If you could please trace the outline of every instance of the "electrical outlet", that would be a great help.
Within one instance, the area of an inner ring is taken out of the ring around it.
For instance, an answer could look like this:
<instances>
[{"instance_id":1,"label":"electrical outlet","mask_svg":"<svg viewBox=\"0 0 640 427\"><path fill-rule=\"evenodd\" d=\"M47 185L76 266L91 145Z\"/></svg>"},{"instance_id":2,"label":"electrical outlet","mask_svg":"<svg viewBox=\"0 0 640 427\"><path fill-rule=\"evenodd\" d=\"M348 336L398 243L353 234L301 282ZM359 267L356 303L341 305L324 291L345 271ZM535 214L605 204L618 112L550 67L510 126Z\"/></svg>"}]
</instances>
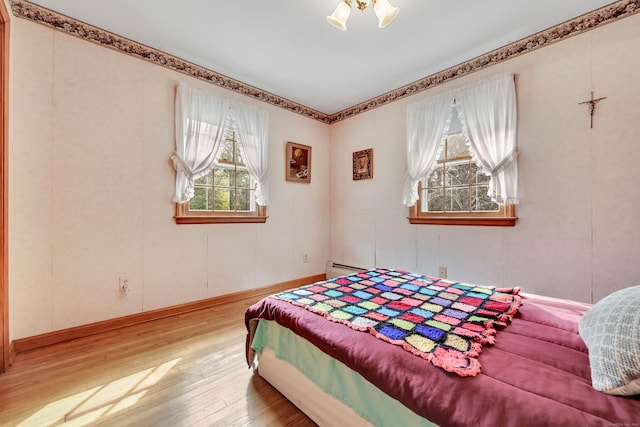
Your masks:
<instances>
[{"instance_id":1,"label":"electrical outlet","mask_svg":"<svg viewBox=\"0 0 640 427\"><path fill-rule=\"evenodd\" d=\"M307 253L303 253L302 258L303 263L308 263L308 255Z\"/></svg>"},{"instance_id":2,"label":"electrical outlet","mask_svg":"<svg viewBox=\"0 0 640 427\"><path fill-rule=\"evenodd\" d=\"M443 278L447 278L447 267L445 266L440 266L439 269L438 277Z\"/></svg>"},{"instance_id":3,"label":"electrical outlet","mask_svg":"<svg viewBox=\"0 0 640 427\"><path fill-rule=\"evenodd\" d=\"M129 285L129 279L125 277L120 277L119 280L119 290L122 296L128 296L130 290Z\"/></svg>"}]
</instances>

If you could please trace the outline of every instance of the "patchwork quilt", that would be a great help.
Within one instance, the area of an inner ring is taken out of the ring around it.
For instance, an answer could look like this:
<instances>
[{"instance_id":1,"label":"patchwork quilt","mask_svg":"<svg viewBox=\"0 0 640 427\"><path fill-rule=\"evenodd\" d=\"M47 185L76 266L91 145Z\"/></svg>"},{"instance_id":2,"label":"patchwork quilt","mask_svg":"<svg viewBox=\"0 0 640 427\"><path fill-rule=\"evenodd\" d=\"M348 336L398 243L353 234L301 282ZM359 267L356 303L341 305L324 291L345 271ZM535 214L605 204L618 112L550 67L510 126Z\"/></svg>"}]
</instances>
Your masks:
<instances>
[{"instance_id":1,"label":"patchwork quilt","mask_svg":"<svg viewBox=\"0 0 640 427\"><path fill-rule=\"evenodd\" d=\"M404 271L379 268L352 275L335 278L274 295L272 297L300 306L331 321L343 324L355 330L367 332L382 340L397 345L447 371L463 376L475 376L480 372L481 366L477 359L483 344L495 344L495 325L506 326L521 305L520 288L497 288L449 281Z\"/></svg>"}]
</instances>

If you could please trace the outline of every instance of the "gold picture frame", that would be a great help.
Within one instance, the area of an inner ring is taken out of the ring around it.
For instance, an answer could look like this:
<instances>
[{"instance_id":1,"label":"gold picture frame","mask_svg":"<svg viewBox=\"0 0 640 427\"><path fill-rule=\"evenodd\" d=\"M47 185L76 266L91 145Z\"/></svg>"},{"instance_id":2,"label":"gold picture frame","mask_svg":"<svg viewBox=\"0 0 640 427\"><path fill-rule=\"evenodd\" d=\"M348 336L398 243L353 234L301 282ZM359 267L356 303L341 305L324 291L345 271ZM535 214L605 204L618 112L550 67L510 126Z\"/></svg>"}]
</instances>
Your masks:
<instances>
[{"instance_id":1,"label":"gold picture frame","mask_svg":"<svg viewBox=\"0 0 640 427\"><path fill-rule=\"evenodd\" d=\"M359 151L353 152L353 180L373 179L373 148Z\"/></svg>"},{"instance_id":2,"label":"gold picture frame","mask_svg":"<svg viewBox=\"0 0 640 427\"><path fill-rule=\"evenodd\" d=\"M311 179L311 162L312 148L313 147L293 142L286 142L285 159L285 177L287 181L295 182L310 183Z\"/></svg>"}]
</instances>

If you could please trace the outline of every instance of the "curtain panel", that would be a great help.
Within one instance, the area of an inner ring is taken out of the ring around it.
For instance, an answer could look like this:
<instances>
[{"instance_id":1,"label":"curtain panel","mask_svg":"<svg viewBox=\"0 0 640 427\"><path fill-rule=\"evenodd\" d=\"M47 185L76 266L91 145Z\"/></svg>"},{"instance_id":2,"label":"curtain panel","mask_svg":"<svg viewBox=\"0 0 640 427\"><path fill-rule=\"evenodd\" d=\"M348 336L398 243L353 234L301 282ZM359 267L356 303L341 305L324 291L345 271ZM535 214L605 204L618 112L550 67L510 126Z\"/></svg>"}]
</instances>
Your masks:
<instances>
[{"instance_id":1,"label":"curtain panel","mask_svg":"<svg viewBox=\"0 0 640 427\"><path fill-rule=\"evenodd\" d=\"M266 207L269 203L269 192L267 179L269 150L268 143L268 116L267 112L251 106L238 102L234 102L232 108L238 132L238 142L242 147L244 152L246 165L250 174L256 182L255 198L258 205Z\"/></svg>"},{"instance_id":2,"label":"curtain panel","mask_svg":"<svg viewBox=\"0 0 640 427\"><path fill-rule=\"evenodd\" d=\"M418 191L418 185L420 181L429 175L435 166L442 147L442 142L445 131L445 125L451 114L451 106L452 98L448 93L427 99L421 103L412 104L407 107L407 172L402 201L405 206L413 206L419 198Z\"/></svg>"},{"instance_id":3,"label":"curtain panel","mask_svg":"<svg viewBox=\"0 0 640 427\"><path fill-rule=\"evenodd\" d=\"M182 203L189 201L194 195L194 180L206 175L213 169L214 163L224 137L225 119L229 104L226 100L192 88L184 84L179 84L176 91L175 112L176 150L171 156L176 172L176 184L173 202Z\"/></svg>"},{"instance_id":4,"label":"curtain panel","mask_svg":"<svg viewBox=\"0 0 640 427\"><path fill-rule=\"evenodd\" d=\"M269 205L269 194L267 177L268 171L268 114L264 111L240 102L228 100L203 91L197 90L182 83L177 86L175 108L176 150L170 157L176 170L176 184L173 202L183 203L192 199L194 195L194 180L210 173L214 166L222 146L228 118L235 123L238 133L238 141L244 152L247 169L256 183L256 204L263 206Z\"/></svg>"},{"instance_id":5,"label":"curtain panel","mask_svg":"<svg viewBox=\"0 0 640 427\"><path fill-rule=\"evenodd\" d=\"M517 165L516 128L517 116L515 86L512 73L504 73L485 80L476 84L466 86L458 90L456 97L466 139L471 147L474 159L491 178L488 194L495 202L502 204L518 204L517 189Z\"/></svg>"},{"instance_id":6,"label":"curtain panel","mask_svg":"<svg viewBox=\"0 0 640 427\"><path fill-rule=\"evenodd\" d=\"M407 173L403 194L403 204L408 207L414 206L418 199L417 189L419 181L428 177L436 165L452 115L452 104L456 103L466 141L470 145L474 161L480 165L484 172L490 175L489 194L493 201L503 204L518 204L516 125L517 121L516 100L514 77L512 73L507 72L427 99L407 106Z\"/></svg>"}]
</instances>

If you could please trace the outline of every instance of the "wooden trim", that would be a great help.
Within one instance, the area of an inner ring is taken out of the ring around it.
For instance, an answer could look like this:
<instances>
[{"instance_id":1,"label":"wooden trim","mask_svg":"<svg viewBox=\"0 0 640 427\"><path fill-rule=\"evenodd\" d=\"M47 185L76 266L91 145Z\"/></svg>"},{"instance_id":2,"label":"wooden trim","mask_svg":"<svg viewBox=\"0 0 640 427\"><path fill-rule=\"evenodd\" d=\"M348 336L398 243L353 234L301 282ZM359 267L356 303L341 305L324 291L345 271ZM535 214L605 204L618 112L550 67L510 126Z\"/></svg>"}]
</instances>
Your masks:
<instances>
[{"instance_id":1,"label":"wooden trim","mask_svg":"<svg viewBox=\"0 0 640 427\"><path fill-rule=\"evenodd\" d=\"M15 354L10 345L9 327L8 278L8 190L8 146L9 140L8 136L9 118L9 92L10 30L10 14L3 0L0 4L0 53L0 175L0 341L0 373L6 372L9 368L12 358Z\"/></svg>"},{"instance_id":2,"label":"wooden trim","mask_svg":"<svg viewBox=\"0 0 640 427\"><path fill-rule=\"evenodd\" d=\"M174 217L176 224L209 224L232 223L266 223L267 217L267 206L257 205L257 209L255 213L216 212L207 213L192 212L187 209L188 202L183 203L176 203L176 214Z\"/></svg>"},{"instance_id":3,"label":"wooden trim","mask_svg":"<svg viewBox=\"0 0 640 427\"><path fill-rule=\"evenodd\" d=\"M419 197L417 202L409 208L409 214L408 219L410 224L425 224L442 225L465 226L515 226L518 219L515 213L515 205L511 204L501 204L498 211L484 212L446 212L440 213L422 212L420 208L421 201ZM418 185L418 194L422 198L422 186L420 182Z\"/></svg>"},{"instance_id":4,"label":"wooden trim","mask_svg":"<svg viewBox=\"0 0 640 427\"><path fill-rule=\"evenodd\" d=\"M424 224L447 225L454 225L459 226L463 225L474 226L514 226L518 218L488 216L484 217L464 217L460 216L456 217L452 216L430 216L424 217L408 217L410 224Z\"/></svg>"},{"instance_id":5,"label":"wooden trim","mask_svg":"<svg viewBox=\"0 0 640 427\"><path fill-rule=\"evenodd\" d=\"M284 282L260 288L223 295L207 299L174 306L93 323L16 340L13 343L16 353L20 353L108 331L114 330L164 318L175 316L194 311L209 308L234 301L244 300L255 301L266 296L286 290L326 279L325 273Z\"/></svg>"}]
</instances>

